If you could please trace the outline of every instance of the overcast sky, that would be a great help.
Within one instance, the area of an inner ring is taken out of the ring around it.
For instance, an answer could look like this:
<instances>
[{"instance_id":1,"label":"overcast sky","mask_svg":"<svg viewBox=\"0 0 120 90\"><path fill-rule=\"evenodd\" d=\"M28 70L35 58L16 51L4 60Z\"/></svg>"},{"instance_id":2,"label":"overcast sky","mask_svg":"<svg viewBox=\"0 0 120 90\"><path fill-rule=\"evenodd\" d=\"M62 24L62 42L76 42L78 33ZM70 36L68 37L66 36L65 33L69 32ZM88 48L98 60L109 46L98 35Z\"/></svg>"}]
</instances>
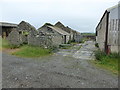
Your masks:
<instances>
[{"instance_id":1,"label":"overcast sky","mask_svg":"<svg viewBox=\"0 0 120 90\"><path fill-rule=\"evenodd\" d=\"M0 21L15 23L17 23L17 24L23 20L28 22L37 28L41 27L44 23L48 22L49 23L54 24L58 21L62 22L65 26L68 26L75 30L82 32L94 32L95 30L95 28L103 14L106 9L112 6L117 4L119 0L0 0Z\"/></svg>"}]
</instances>

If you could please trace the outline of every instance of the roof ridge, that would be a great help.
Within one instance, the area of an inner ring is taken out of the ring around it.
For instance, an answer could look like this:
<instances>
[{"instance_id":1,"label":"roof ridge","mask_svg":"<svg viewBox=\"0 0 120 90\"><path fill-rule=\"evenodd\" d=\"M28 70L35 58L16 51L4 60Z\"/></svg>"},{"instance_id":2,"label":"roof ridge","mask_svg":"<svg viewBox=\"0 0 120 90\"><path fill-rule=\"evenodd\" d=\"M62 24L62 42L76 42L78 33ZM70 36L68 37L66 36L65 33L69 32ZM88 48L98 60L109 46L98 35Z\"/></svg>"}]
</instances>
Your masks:
<instances>
[{"instance_id":1,"label":"roof ridge","mask_svg":"<svg viewBox=\"0 0 120 90\"><path fill-rule=\"evenodd\" d=\"M65 35L70 35L70 34L58 27L54 26L47 26L53 29L59 33Z\"/></svg>"},{"instance_id":2,"label":"roof ridge","mask_svg":"<svg viewBox=\"0 0 120 90\"><path fill-rule=\"evenodd\" d=\"M106 9L108 11L112 10L113 9L120 7L120 3L118 3L118 4Z\"/></svg>"}]
</instances>

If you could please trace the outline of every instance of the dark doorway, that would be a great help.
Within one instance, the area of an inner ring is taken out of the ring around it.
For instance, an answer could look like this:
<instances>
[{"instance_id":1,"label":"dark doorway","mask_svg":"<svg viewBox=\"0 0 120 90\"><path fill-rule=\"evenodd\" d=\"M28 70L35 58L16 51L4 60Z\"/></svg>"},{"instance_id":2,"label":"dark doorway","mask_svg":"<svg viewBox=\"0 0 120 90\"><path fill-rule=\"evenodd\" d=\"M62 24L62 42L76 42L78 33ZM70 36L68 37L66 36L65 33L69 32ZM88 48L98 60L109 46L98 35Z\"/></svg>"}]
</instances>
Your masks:
<instances>
[{"instance_id":1,"label":"dark doorway","mask_svg":"<svg viewBox=\"0 0 120 90\"><path fill-rule=\"evenodd\" d=\"M64 42L66 45L66 35L64 35Z\"/></svg>"}]
</instances>

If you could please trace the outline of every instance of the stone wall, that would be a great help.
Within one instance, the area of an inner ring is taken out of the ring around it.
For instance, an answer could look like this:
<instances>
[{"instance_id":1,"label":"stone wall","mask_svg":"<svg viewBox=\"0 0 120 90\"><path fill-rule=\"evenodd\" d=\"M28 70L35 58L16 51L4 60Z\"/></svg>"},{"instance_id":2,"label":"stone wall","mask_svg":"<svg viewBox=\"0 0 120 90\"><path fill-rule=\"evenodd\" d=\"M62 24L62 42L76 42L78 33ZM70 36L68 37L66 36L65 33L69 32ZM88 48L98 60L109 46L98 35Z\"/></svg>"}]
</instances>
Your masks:
<instances>
[{"instance_id":1,"label":"stone wall","mask_svg":"<svg viewBox=\"0 0 120 90\"><path fill-rule=\"evenodd\" d=\"M52 40L52 45L57 46L58 46L63 43L64 40L63 40L62 36L52 36L54 35L51 36Z\"/></svg>"},{"instance_id":2,"label":"stone wall","mask_svg":"<svg viewBox=\"0 0 120 90\"><path fill-rule=\"evenodd\" d=\"M64 43L64 38L63 40L64 36L63 38L62 35L57 32L56 31L52 29L47 27L48 26L44 26L38 29L39 33L43 33L47 35L51 36L52 42L53 45L57 46L63 43Z\"/></svg>"},{"instance_id":3,"label":"stone wall","mask_svg":"<svg viewBox=\"0 0 120 90\"><path fill-rule=\"evenodd\" d=\"M83 38L81 34L80 36L79 34L75 36L75 42L79 42L78 43L82 41Z\"/></svg>"},{"instance_id":4,"label":"stone wall","mask_svg":"<svg viewBox=\"0 0 120 90\"><path fill-rule=\"evenodd\" d=\"M22 36L22 32L21 34L18 30L14 29L14 31L13 29L7 38L12 45L20 45L26 42L27 37L23 35Z\"/></svg>"},{"instance_id":5,"label":"stone wall","mask_svg":"<svg viewBox=\"0 0 120 90\"><path fill-rule=\"evenodd\" d=\"M8 37L8 41L9 40L11 44L18 45L24 44L24 43L29 45L38 46L46 48L57 47L59 47L60 43L61 44L67 43L70 39L70 36L66 34L65 34L62 32L60 32L61 28L60 30L55 28L56 27L52 28L49 27L45 26L44 26L39 29L39 31L36 30L33 26L28 23L24 21L22 21L18 26L17 28L12 31ZM78 37L75 38L78 39ZM73 38L72 36L71 38ZM57 31L58 30L60 31Z\"/></svg>"},{"instance_id":6,"label":"stone wall","mask_svg":"<svg viewBox=\"0 0 120 90\"><path fill-rule=\"evenodd\" d=\"M42 35L42 36L38 34L39 35L33 35L31 32L28 36L28 45L39 46L44 48L48 48L52 47L52 41L51 37L46 35Z\"/></svg>"},{"instance_id":7,"label":"stone wall","mask_svg":"<svg viewBox=\"0 0 120 90\"><path fill-rule=\"evenodd\" d=\"M36 28L27 22L23 21L18 24L18 29L24 31L29 31L27 32L34 30L36 30Z\"/></svg>"},{"instance_id":8,"label":"stone wall","mask_svg":"<svg viewBox=\"0 0 120 90\"><path fill-rule=\"evenodd\" d=\"M107 18L106 20L107 17L107 13L105 13L105 14L101 21L96 29L97 33L96 41L98 44L101 51L105 51L105 41L106 37L105 39L106 35L106 29L107 27L106 26L107 22L106 24L107 20L106 22Z\"/></svg>"}]
</instances>

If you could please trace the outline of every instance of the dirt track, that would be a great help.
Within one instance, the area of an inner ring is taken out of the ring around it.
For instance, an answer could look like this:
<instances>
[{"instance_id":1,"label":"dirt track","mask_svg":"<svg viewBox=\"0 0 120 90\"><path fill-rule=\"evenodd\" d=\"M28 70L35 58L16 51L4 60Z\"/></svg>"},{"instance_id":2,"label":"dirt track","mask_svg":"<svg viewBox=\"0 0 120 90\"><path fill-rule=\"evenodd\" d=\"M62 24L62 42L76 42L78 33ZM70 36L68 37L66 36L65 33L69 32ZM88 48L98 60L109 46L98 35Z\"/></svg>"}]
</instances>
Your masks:
<instances>
[{"instance_id":1,"label":"dirt track","mask_svg":"<svg viewBox=\"0 0 120 90\"><path fill-rule=\"evenodd\" d=\"M88 41L82 45L82 48L78 50L78 49L80 46L80 44L73 47L74 48L64 50L60 50L60 51L51 56L44 57L35 59L30 58L30 59L25 58L21 58L14 56L9 55L5 53L2 54L3 74L2 72L3 78L3 88L22 88L20 87L27 88L33 88L31 87L38 88L115 88L113 87L117 88L118 86L118 77L105 70L98 68L90 64L88 61L94 59L94 55L93 51L97 48L94 47L94 42L90 41Z\"/></svg>"}]
</instances>

